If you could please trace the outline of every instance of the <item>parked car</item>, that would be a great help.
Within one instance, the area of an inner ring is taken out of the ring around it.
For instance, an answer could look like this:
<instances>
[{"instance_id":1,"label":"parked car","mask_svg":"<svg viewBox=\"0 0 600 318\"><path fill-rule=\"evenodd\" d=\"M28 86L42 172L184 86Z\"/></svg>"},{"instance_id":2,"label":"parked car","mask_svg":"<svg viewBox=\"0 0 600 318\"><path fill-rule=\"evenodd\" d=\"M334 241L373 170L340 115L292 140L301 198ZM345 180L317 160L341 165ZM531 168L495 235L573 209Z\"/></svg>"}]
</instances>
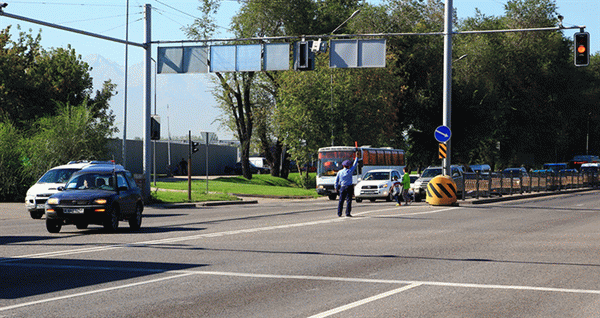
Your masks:
<instances>
[{"instance_id":1,"label":"parked car","mask_svg":"<svg viewBox=\"0 0 600 318\"><path fill-rule=\"evenodd\" d=\"M580 170L582 173L589 174L593 174L597 176L599 174L600 170L600 163L585 163L581 165Z\"/></svg>"},{"instance_id":2,"label":"parked car","mask_svg":"<svg viewBox=\"0 0 600 318\"><path fill-rule=\"evenodd\" d=\"M485 174L489 174L491 172L491 168L490 165L486 164L474 164L476 165L471 165L469 166L471 170L475 173Z\"/></svg>"},{"instance_id":3,"label":"parked car","mask_svg":"<svg viewBox=\"0 0 600 318\"><path fill-rule=\"evenodd\" d=\"M401 174L398 170L390 169L377 169L369 171L365 174L361 181L358 182L354 189L356 202L362 202L363 199L368 199L373 202L377 199L384 199L389 202L392 201L392 188L395 182L400 183L401 179Z\"/></svg>"},{"instance_id":4,"label":"parked car","mask_svg":"<svg viewBox=\"0 0 600 318\"><path fill-rule=\"evenodd\" d=\"M65 184L72 174L84 168L98 164L112 164L112 162L104 161L72 161L66 164L54 167L47 171L34 185L30 187L26 193L25 204L28 211L33 219L39 219L44 215L45 205L48 198L53 194L58 192L58 188L65 185Z\"/></svg>"},{"instance_id":5,"label":"parked car","mask_svg":"<svg viewBox=\"0 0 600 318\"><path fill-rule=\"evenodd\" d=\"M527 170L523 167L520 167L516 168L507 168L502 171L502 173L503 177L508 178L520 178L529 176Z\"/></svg>"},{"instance_id":6,"label":"parked car","mask_svg":"<svg viewBox=\"0 0 600 318\"><path fill-rule=\"evenodd\" d=\"M86 229L90 223L101 225L107 230L113 232L117 230L120 221L127 220L131 229L136 230L141 227L142 214L144 206L140 188L136 184L132 174L119 165L95 165L83 169L73 174L64 187L59 187L59 192L49 197L46 204L46 228L51 233L58 233L63 225L75 224L78 229Z\"/></svg>"},{"instance_id":7,"label":"parked car","mask_svg":"<svg viewBox=\"0 0 600 318\"><path fill-rule=\"evenodd\" d=\"M224 172L225 174L229 174L242 175L242 164L241 162L237 162L233 167L229 166L225 166ZM265 168L260 168L256 166L250 162L250 170L252 174L268 174L269 170Z\"/></svg>"},{"instance_id":8,"label":"parked car","mask_svg":"<svg viewBox=\"0 0 600 318\"><path fill-rule=\"evenodd\" d=\"M416 202L420 202L422 200L426 197L426 192L427 186L430 180L439 175L442 175L442 167L427 167L423 172L419 178L411 185L411 189L414 194L415 200ZM464 176L463 175L464 172L462 166L456 165L451 165L451 176L457 186L457 194L462 192L463 180Z\"/></svg>"}]
</instances>

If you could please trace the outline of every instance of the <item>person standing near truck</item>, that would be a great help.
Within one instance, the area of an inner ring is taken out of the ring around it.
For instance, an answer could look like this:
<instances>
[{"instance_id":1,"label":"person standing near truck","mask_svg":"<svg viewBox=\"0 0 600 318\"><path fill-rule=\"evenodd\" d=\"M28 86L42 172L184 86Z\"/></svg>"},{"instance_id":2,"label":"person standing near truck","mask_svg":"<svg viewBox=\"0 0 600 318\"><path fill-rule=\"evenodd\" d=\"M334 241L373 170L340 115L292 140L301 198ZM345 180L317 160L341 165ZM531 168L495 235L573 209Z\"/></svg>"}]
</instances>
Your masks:
<instances>
[{"instance_id":1,"label":"person standing near truck","mask_svg":"<svg viewBox=\"0 0 600 318\"><path fill-rule=\"evenodd\" d=\"M353 174L357 167L358 161L358 153L356 153L354 162L351 165L350 160L345 160L342 164L343 168L337 172L334 187L336 192L339 193L338 211L338 217L342 217L343 206L345 200L347 202L346 211L346 217L352 217L351 212L351 205L354 193Z\"/></svg>"},{"instance_id":2,"label":"person standing near truck","mask_svg":"<svg viewBox=\"0 0 600 318\"><path fill-rule=\"evenodd\" d=\"M405 202L405 205L409 205L408 204L411 200L409 196L410 182L410 171L407 165L403 169L404 175L403 173L402 182L402 196Z\"/></svg>"}]
</instances>

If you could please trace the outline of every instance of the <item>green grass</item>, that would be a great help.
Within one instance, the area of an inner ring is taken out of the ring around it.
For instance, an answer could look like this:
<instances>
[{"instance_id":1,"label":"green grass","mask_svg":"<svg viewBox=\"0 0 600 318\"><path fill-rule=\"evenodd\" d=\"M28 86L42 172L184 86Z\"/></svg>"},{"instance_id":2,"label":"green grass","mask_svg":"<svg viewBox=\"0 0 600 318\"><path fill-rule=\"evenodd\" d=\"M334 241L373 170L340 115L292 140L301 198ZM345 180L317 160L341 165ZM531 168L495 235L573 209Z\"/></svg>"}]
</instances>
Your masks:
<instances>
[{"instance_id":1,"label":"green grass","mask_svg":"<svg viewBox=\"0 0 600 318\"><path fill-rule=\"evenodd\" d=\"M304 189L292 180L299 180L298 174L291 174L288 179L279 178L268 175L253 175L251 181L240 176L225 177L208 180L208 195L206 192L207 187L205 179L199 180L192 180L192 202L213 201L223 201L238 200L235 194L274 197L319 197L314 189ZM165 182L156 182L156 187L159 191L152 191L153 200L158 202L173 203L177 203L188 202L188 182L187 181ZM311 179L314 179L314 174L312 174Z\"/></svg>"}]
</instances>

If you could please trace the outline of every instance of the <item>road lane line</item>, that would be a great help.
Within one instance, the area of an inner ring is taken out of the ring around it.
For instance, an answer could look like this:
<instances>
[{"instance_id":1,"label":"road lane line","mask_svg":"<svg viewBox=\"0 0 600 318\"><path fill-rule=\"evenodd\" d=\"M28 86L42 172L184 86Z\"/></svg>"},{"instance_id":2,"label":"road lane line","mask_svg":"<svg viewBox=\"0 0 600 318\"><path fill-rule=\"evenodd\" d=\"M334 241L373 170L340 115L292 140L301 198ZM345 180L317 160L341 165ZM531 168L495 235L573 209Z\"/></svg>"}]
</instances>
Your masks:
<instances>
[{"instance_id":1,"label":"road lane line","mask_svg":"<svg viewBox=\"0 0 600 318\"><path fill-rule=\"evenodd\" d=\"M567 293L590 294L600 295L600 290L578 289L550 287L507 285L488 284L462 283L431 281L398 280L388 279L377 279L327 276L314 276L292 275L264 274L243 273L235 272L201 271L185 270L175 270L172 272L183 273L194 273L198 275L208 275L253 278L287 279L306 280L329 281L363 283L390 284L396 284L411 285L416 284L421 285L441 287L473 288L480 289L518 290Z\"/></svg>"},{"instance_id":2,"label":"road lane line","mask_svg":"<svg viewBox=\"0 0 600 318\"><path fill-rule=\"evenodd\" d=\"M546 292L600 295L600 290L594 290L529 286L486 284L428 281L397 280L389 279L376 279L344 277L267 274L209 271L180 270L164 271L163 274L171 275L173 276L164 277L128 284L55 297L28 302L2 307L0 307L0 312L8 310L41 304L53 301L63 300L117 290L155 283L194 275L207 276L239 277L252 278L327 281L354 283L383 284L401 284L406 286L381 294L377 295L346 305L331 310L320 314L326 316L313 316L316 317L323 317L359 306L375 300L384 298L418 286L448 287L482 289L512 290ZM100 267L102 268L88 267L81 268L111 270L120 268ZM61 268L60 264L52 267ZM140 269L140 271L150 271L147 269ZM127 270L131 271L136 269L128 268Z\"/></svg>"},{"instance_id":3,"label":"road lane line","mask_svg":"<svg viewBox=\"0 0 600 318\"><path fill-rule=\"evenodd\" d=\"M417 283L409 285L396 289L377 295L364 299L342 306L308 317L309 318L322 318L330 316L353 308L358 307L371 302L390 296L409 290L416 287L420 286L422 285Z\"/></svg>"},{"instance_id":4,"label":"road lane line","mask_svg":"<svg viewBox=\"0 0 600 318\"><path fill-rule=\"evenodd\" d=\"M105 246L50 252L22 255L0 259L0 263L12 262L25 259L54 257L78 254L105 251L130 247L139 247L149 245L154 245L175 243L213 237L228 236L241 234L293 228L316 225L320 225L348 221L356 221L362 218L342 218L336 217L334 218L322 220L263 227L209 233L187 236L129 243L116 244ZM459 207L452 207L438 210L409 213L400 213L404 216L437 213L443 212L455 209ZM380 212L385 212L399 209L397 208L387 208L356 213L356 216Z\"/></svg>"},{"instance_id":5,"label":"road lane line","mask_svg":"<svg viewBox=\"0 0 600 318\"><path fill-rule=\"evenodd\" d=\"M17 304L4 307L0 307L0 311L4 311L14 309L36 305L55 301L62 300L90 295L100 293L143 285L179 278L187 276L193 275L193 273L184 273L174 276L164 277L156 279L134 283L118 286L100 289L79 293L43 299L35 301Z\"/></svg>"}]
</instances>

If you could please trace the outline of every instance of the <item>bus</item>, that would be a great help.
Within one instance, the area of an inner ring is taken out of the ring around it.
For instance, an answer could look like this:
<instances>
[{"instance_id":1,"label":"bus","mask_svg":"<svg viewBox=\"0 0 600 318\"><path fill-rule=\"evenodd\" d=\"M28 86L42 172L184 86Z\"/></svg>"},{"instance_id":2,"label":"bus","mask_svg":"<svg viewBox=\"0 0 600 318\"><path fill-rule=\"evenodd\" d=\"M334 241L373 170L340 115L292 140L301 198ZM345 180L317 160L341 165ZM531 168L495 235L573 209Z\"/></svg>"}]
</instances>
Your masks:
<instances>
[{"instance_id":1,"label":"bus","mask_svg":"<svg viewBox=\"0 0 600 318\"><path fill-rule=\"evenodd\" d=\"M337 194L334 189L335 179L338 171L342 169L342 162L345 160L354 160L356 151L358 151L359 160L359 164L353 177L353 183L357 184L365 173L371 170L378 169L396 169L401 172L405 165L405 155L404 151L400 149L384 148L374 148L365 146L361 147L339 146L323 147L318 150L318 155L316 185L316 190L318 194L328 196L330 200L336 200Z\"/></svg>"}]
</instances>

